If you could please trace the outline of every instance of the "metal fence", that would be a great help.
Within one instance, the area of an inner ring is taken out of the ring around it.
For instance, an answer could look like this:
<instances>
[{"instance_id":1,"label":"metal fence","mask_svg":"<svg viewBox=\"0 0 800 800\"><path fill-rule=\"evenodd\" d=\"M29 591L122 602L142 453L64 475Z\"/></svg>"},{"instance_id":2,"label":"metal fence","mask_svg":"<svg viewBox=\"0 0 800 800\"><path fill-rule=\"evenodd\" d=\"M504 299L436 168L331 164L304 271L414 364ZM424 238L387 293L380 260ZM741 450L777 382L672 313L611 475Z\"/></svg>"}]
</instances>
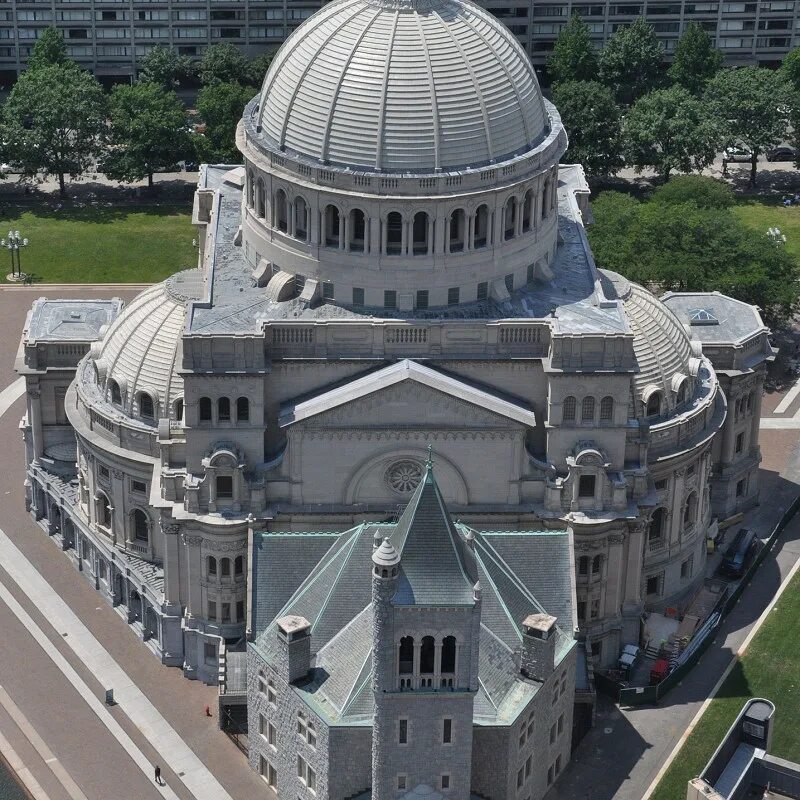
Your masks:
<instances>
[{"instance_id":1,"label":"metal fence","mask_svg":"<svg viewBox=\"0 0 800 800\"><path fill-rule=\"evenodd\" d=\"M720 625L737 603L745 588L750 582L768 553L789 522L800 509L800 494L782 516L733 591L726 590L709 616L710 620L716 613L720 614L715 624L708 627L697 645L694 645L690 656L658 684L644 687L624 687L606 677L601 680L599 674L595 676L598 689L611 696L622 705L634 705L655 704L686 677L713 640Z\"/></svg>"}]
</instances>

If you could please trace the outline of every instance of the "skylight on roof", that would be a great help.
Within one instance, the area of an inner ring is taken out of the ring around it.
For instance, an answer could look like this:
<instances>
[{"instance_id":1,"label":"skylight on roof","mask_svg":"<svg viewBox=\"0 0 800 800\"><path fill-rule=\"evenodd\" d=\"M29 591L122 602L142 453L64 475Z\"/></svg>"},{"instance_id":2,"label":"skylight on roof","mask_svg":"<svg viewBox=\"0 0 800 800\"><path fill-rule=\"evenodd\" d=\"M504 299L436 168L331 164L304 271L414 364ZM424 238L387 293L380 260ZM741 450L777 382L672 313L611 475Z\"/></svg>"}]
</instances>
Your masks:
<instances>
[{"instance_id":1,"label":"skylight on roof","mask_svg":"<svg viewBox=\"0 0 800 800\"><path fill-rule=\"evenodd\" d=\"M719 324L719 321L713 313L707 309L701 308L697 308L689 309L688 313L689 319L691 325L715 325Z\"/></svg>"}]
</instances>

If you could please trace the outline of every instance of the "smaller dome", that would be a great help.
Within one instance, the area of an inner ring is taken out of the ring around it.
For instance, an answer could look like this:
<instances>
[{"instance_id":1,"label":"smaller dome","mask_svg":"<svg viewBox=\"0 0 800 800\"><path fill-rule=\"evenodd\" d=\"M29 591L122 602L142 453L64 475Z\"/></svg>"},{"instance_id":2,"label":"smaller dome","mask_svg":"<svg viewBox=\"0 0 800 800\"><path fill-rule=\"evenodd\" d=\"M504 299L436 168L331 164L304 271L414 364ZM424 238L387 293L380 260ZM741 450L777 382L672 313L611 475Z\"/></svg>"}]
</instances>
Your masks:
<instances>
[{"instance_id":1,"label":"smaller dome","mask_svg":"<svg viewBox=\"0 0 800 800\"><path fill-rule=\"evenodd\" d=\"M396 566L400 561L400 555L396 549L391 543L388 537L383 540L381 545L375 551L372 556L372 560L375 565L383 567Z\"/></svg>"},{"instance_id":2,"label":"smaller dome","mask_svg":"<svg viewBox=\"0 0 800 800\"><path fill-rule=\"evenodd\" d=\"M137 296L117 318L93 350L95 365L107 400L120 406L126 414L156 418L171 417L170 410L176 401L183 398L184 386L182 377L178 372L181 360L181 345L188 301L200 296L202 285L202 272L196 268L172 275L167 281L150 287ZM148 408L142 409L143 395L149 396L152 403L152 414L147 414Z\"/></svg>"}]
</instances>

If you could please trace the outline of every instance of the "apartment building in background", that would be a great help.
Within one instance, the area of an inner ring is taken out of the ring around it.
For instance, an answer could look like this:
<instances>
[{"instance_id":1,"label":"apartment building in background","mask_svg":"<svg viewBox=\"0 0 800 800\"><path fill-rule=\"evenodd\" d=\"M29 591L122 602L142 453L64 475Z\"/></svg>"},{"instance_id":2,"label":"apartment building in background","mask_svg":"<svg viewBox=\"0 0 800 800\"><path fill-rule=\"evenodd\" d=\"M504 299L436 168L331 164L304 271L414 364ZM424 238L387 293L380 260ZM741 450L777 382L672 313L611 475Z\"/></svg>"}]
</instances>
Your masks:
<instances>
[{"instance_id":1,"label":"apartment building in background","mask_svg":"<svg viewBox=\"0 0 800 800\"><path fill-rule=\"evenodd\" d=\"M323 4L323 0L99 0L0 0L0 85L12 82L25 64L38 35L51 24L63 31L70 56L107 81L125 80L135 75L138 61L157 44L167 45L190 57L200 57L207 46L220 42L234 42L250 57L278 47L291 32ZM502 21L521 42L540 71L561 29L574 11L580 13L589 25L596 45L601 48L614 31L642 15L654 26L669 58L687 22L697 21L711 33L731 64L775 65L800 41L799 0L762 0L754 2L675 0L562 0L484 0L480 3Z\"/></svg>"}]
</instances>

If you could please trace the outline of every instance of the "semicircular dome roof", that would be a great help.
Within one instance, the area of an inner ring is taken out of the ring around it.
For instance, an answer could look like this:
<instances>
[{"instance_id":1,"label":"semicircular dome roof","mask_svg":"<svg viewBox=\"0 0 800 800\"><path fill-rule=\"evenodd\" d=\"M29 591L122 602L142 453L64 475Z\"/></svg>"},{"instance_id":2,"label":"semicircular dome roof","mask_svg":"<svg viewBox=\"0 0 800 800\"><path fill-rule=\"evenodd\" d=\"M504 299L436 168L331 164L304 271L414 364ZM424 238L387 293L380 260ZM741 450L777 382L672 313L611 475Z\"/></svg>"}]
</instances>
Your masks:
<instances>
[{"instance_id":1,"label":"semicircular dome roof","mask_svg":"<svg viewBox=\"0 0 800 800\"><path fill-rule=\"evenodd\" d=\"M107 400L111 400L110 381L115 380L120 388L123 411L128 414L138 414L138 395L144 391L153 398L155 417L168 417L173 403L184 395L183 377L177 371L180 367L182 334L184 330L188 300L199 297L202 281L201 269L193 269L175 274L165 281L148 288L135 298L112 324L99 344L95 361L102 378Z\"/></svg>"},{"instance_id":2,"label":"semicircular dome roof","mask_svg":"<svg viewBox=\"0 0 800 800\"><path fill-rule=\"evenodd\" d=\"M465 0L332 0L296 30L278 52L263 82L258 113L258 130L268 146L321 162L371 170L421 172L482 166L527 151L549 133L549 119L532 64L512 33L488 12Z\"/></svg>"},{"instance_id":3,"label":"semicircular dome roof","mask_svg":"<svg viewBox=\"0 0 800 800\"><path fill-rule=\"evenodd\" d=\"M633 391L635 400L641 403L645 388L651 385L656 386L666 398L671 399L672 379L677 374L689 375L689 361L693 354L688 333L677 315L649 291L618 274L607 270L599 270L604 294L610 299L619 298L622 302L625 313L634 336L633 345L640 372L633 376Z\"/></svg>"}]
</instances>

